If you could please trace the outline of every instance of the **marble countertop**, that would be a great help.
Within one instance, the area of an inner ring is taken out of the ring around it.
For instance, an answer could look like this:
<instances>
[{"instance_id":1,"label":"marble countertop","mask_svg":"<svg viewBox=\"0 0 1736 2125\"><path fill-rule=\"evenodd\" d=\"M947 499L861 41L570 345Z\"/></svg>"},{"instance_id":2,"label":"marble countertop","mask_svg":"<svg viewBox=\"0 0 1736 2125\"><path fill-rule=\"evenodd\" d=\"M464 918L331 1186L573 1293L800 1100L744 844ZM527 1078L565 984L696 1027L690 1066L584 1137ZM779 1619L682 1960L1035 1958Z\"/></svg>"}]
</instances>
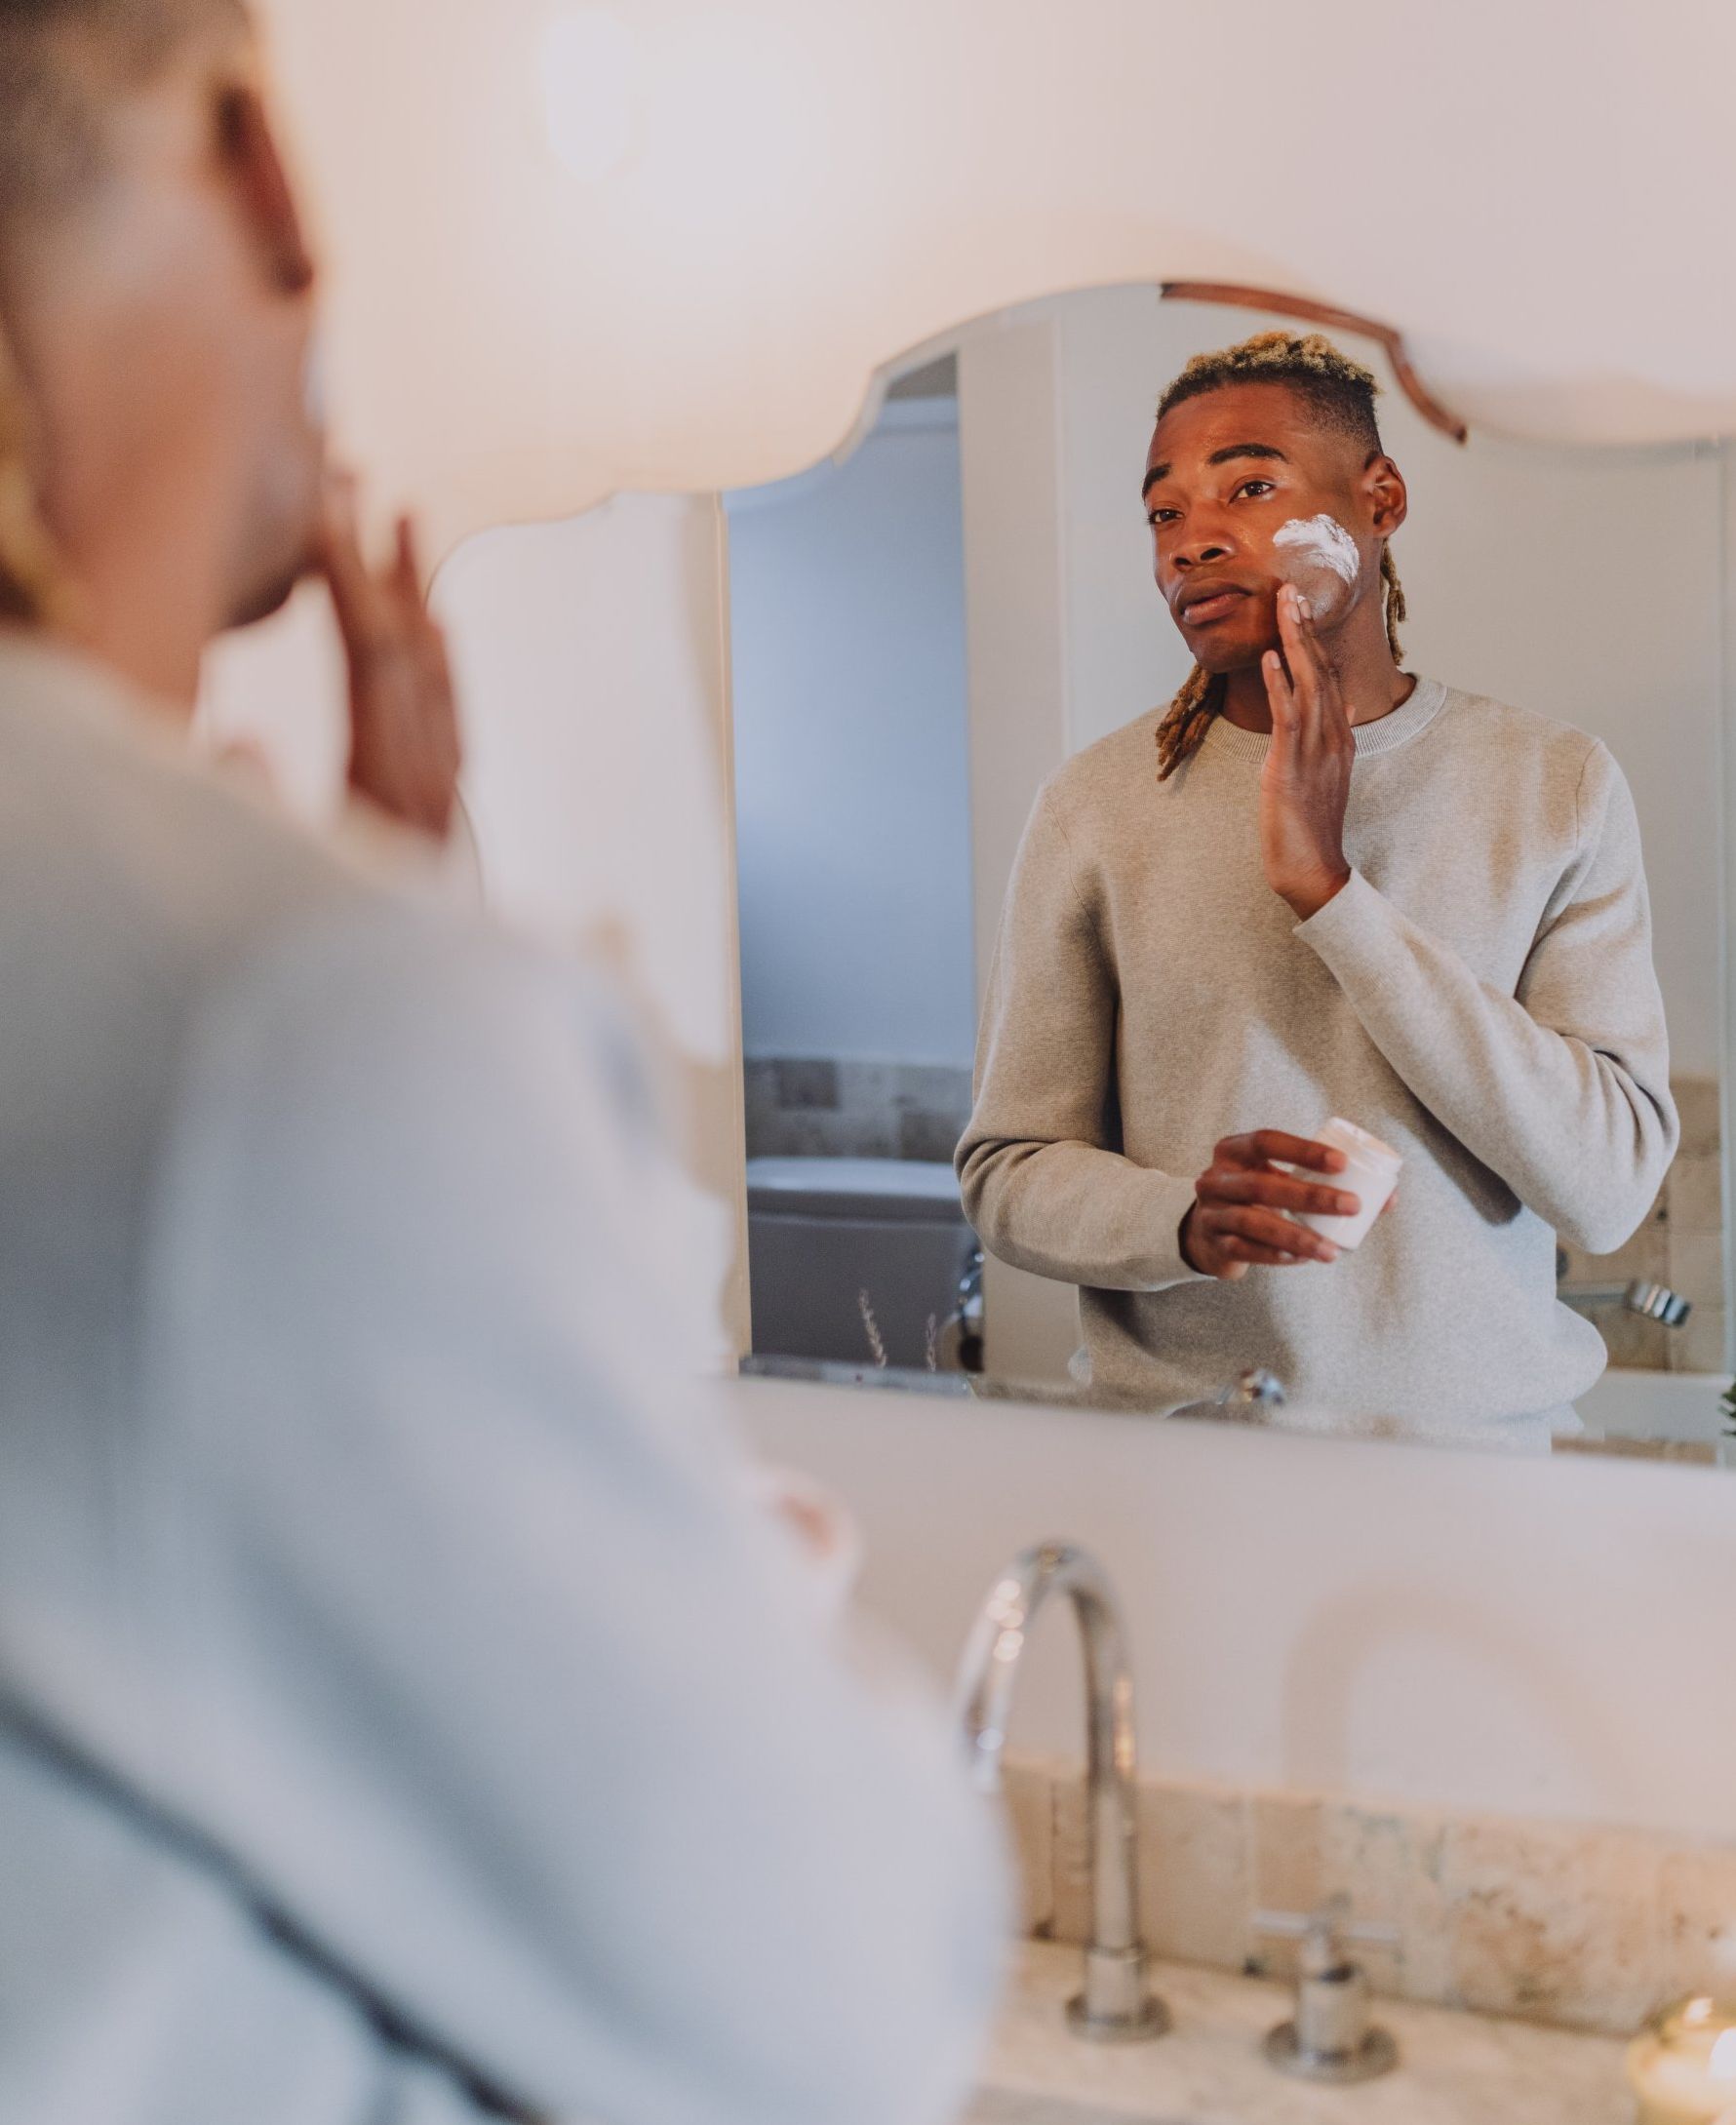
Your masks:
<instances>
[{"instance_id":1,"label":"marble countertop","mask_svg":"<svg viewBox=\"0 0 1736 2125\"><path fill-rule=\"evenodd\" d=\"M1290 2015L1293 1995L1286 1987L1184 1965L1154 1965L1154 1987L1174 2015L1174 2030L1152 2043L1108 2047L1081 2042L1063 2027L1063 2004L1079 1988L1081 1954L1076 1947L1033 1943L1021 1945L1006 2006L967 2125L1630 2125L1635 2106L1625 2083L1621 2041L1380 2000L1375 2018L1397 2037L1401 2054L1398 2070L1381 2080L1347 2088L1315 2085L1283 2076L1265 2063L1258 2047L1267 2030Z\"/></svg>"}]
</instances>

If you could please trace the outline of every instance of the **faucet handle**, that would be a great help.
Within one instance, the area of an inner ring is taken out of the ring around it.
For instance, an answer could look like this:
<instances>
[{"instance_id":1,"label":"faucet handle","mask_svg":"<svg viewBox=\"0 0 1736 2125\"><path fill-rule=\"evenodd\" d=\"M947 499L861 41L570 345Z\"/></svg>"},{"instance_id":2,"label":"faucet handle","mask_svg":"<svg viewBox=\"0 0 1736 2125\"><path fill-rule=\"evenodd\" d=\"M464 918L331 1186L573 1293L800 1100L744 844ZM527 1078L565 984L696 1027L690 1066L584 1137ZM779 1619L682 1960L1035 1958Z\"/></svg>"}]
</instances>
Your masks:
<instances>
[{"instance_id":1,"label":"faucet handle","mask_svg":"<svg viewBox=\"0 0 1736 2125\"><path fill-rule=\"evenodd\" d=\"M1346 1965L1341 1944L1350 1943L1366 1946L1398 1946L1401 1938L1398 1927L1352 1922L1352 1900L1341 1891L1327 1899L1311 1913L1257 1910L1251 1920L1256 1931L1269 1936L1304 1942L1303 1968L1311 1975L1324 1976Z\"/></svg>"},{"instance_id":2,"label":"faucet handle","mask_svg":"<svg viewBox=\"0 0 1736 2125\"><path fill-rule=\"evenodd\" d=\"M1401 1937L1393 1926L1352 1923L1350 1897L1339 1893L1310 1913L1256 1911L1252 1923L1261 1933L1303 1942L1295 2017L1270 2032L1263 2046L1268 2061L1284 2072L1302 2078L1343 2084L1371 2080L1392 2070L1399 2061L1398 2045L1388 2031L1370 2025L1368 1987L1364 1971L1345 1956L1343 1944L1396 1945Z\"/></svg>"}]
</instances>

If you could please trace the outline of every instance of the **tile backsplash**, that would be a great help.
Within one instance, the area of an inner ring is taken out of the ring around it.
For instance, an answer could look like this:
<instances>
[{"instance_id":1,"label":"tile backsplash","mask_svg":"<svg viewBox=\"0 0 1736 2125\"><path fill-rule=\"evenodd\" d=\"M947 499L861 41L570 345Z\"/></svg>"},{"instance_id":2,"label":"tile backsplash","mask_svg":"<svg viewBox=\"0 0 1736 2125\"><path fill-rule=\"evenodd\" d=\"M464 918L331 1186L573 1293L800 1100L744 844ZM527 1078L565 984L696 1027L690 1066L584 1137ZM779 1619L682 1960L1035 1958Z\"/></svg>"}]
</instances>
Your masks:
<instances>
[{"instance_id":1,"label":"tile backsplash","mask_svg":"<svg viewBox=\"0 0 1736 2125\"><path fill-rule=\"evenodd\" d=\"M896 1062L777 1057L748 1059L744 1067L748 1157L832 1156L920 1160L950 1162L968 1117L971 1101L970 1068Z\"/></svg>"},{"instance_id":2,"label":"tile backsplash","mask_svg":"<svg viewBox=\"0 0 1736 2125\"><path fill-rule=\"evenodd\" d=\"M1719 1088L1716 1079L1683 1077L1672 1081L1682 1125L1680 1149L1648 1218L1626 1246L1608 1256L1594 1256L1569 1248L1569 1281L1622 1284L1637 1278L1670 1286L1691 1301L1692 1311L1686 1322L1674 1329L1618 1309L1600 1309L1594 1317L1615 1366L1714 1373L1724 1369L1725 1331L1719 1106Z\"/></svg>"},{"instance_id":3,"label":"tile backsplash","mask_svg":"<svg viewBox=\"0 0 1736 2125\"><path fill-rule=\"evenodd\" d=\"M1357 1949L1375 1989L1391 1996L1624 2035L1663 2001L1698 1988L1736 1994L1736 1846L1689 1844L1624 1829L1478 1817L1200 1785L1146 1783L1139 1788L1141 1918L1148 1946L1162 1957L1282 1977L1293 1972L1294 1946L1260 1936L1253 1923L1256 1910L1309 1911L1339 1891L1351 1897L1357 1921L1392 1931L1393 1945ZM1089 1864L1084 1781L1076 1766L1021 1757L1006 1763L1006 1793L1022 1886L1024 1929L1041 1937L1084 1942L1089 1923Z\"/></svg>"}]
</instances>

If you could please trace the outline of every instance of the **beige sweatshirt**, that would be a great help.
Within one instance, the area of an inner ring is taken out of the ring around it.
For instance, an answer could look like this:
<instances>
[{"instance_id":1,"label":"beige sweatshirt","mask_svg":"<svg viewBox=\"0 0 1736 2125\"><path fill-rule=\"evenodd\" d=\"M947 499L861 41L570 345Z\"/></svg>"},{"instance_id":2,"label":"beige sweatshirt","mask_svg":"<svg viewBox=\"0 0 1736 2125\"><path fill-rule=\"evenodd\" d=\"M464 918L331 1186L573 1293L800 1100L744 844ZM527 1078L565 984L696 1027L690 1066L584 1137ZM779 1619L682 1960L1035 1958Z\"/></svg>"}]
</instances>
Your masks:
<instances>
[{"instance_id":1,"label":"beige sweatshirt","mask_svg":"<svg viewBox=\"0 0 1736 2125\"><path fill-rule=\"evenodd\" d=\"M1620 1244L1647 1213L1677 1142L1637 821L1627 785L1606 747L1576 729L1424 680L1392 715L1360 728L1344 844L1355 874L1327 907L1300 925L1263 878L1257 836L1258 781L1269 738L1220 723L1168 784L1157 781L1154 712L1069 760L1040 794L1010 884L981 1029L975 1109L957 1157L967 1208L986 1246L1013 1265L1079 1285L1093 1395L1156 1409L1212 1394L1244 1366L1272 1367L1296 1400L1431 1435L1477 1432L1569 1405L1604 1368L1600 1337L1555 1298L1555 1234L1596 1252ZM1360 1248L1331 1264L1254 1270L1233 1284L1199 1278L1180 1257L1178 1228L1219 1137L1264 1125L1308 1135L1334 1114L1369 1129L1404 1156L1400 1200Z\"/></svg>"}]
</instances>

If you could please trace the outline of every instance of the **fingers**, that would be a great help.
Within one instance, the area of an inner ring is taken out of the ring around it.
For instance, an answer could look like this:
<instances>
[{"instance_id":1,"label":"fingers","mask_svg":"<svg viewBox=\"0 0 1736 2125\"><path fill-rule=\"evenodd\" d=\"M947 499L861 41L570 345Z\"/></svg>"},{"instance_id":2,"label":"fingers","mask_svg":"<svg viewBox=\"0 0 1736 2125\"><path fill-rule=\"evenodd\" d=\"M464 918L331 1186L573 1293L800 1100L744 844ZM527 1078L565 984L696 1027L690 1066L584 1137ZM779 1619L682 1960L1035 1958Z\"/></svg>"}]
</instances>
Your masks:
<instances>
[{"instance_id":1,"label":"fingers","mask_svg":"<svg viewBox=\"0 0 1736 2125\"><path fill-rule=\"evenodd\" d=\"M355 649L376 632L374 586L361 548L356 482L348 473L334 471L327 480L321 519L320 558L345 643Z\"/></svg>"},{"instance_id":2,"label":"fingers","mask_svg":"<svg viewBox=\"0 0 1736 2125\"><path fill-rule=\"evenodd\" d=\"M1358 1196L1277 1171L1239 1168L1213 1169L1201 1176L1197 1186L1200 1198L1225 1203L1245 1204L1260 1203L1280 1209L1325 1216L1356 1217L1361 1205Z\"/></svg>"},{"instance_id":3,"label":"fingers","mask_svg":"<svg viewBox=\"0 0 1736 2125\"><path fill-rule=\"evenodd\" d=\"M407 824L444 840L451 824L462 762L455 693L445 636L424 604L421 557L414 521L402 515L395 524L391 552L376 569L370 567L359 532L356 483L338 473L328 484L322 539L323 558L349 667L350 737L349 779L353 790Z\"/></svg>"},{"instance_id":4,"label":"fingers","mask_svg":"<svg viewBox=\"0 0 1736 2125\"><path fill-rule=\"evenodd\" d=\"M1293 728L1308 736L1350 742L1350 724L1344 709L1335 668L1318 638L1311 602L1291 584L1280 589L1277 610L1283 662L1287 667ZM1271 699L1272 688L1268 677L1268 694Z\"/></svg>"},{"instance_id":5,"label":"fingers","mask_svg":"<svg viewBox=\"0 0 1736 2125\"><path fill-rule=\"evenodd\" d=\"M1277 650L1270 650L1263 655L1261 667L1276 733L1286 737L1294 728L1296 718L1296 705L1294 691L1282 658Z\"/></svg>"},{"instance_id":6,"label":"fingers","mask_svg":"<svg viewBox=\"0 0 1736 2125\"><path fill-rule=\"evenodd\" d=\"M1218 1201L1203 1195L1196 1202L1189 1228L1191 1248L1208 1256L1213 1267L1224 1259L1251 1266L1291 1266L1306 1262L1335 1263L1339 1250L1335 1243L1271 1208L1258 1204L1240 1205Z\"/></svg>"},{"instance_id":7,"label":"fingers","mask_svg":"<svg viewBox=\"0 0 1736 2125\"><path fill-rule=\"evenodd\" d=\"M1237 1234L1221 1235L1218 1242L1220 1253L1231 1262L1247 1267L1275 1267L1295 1266L1300 1258L1293 1253L1259 1244Z\"/></svg>"},{"instance_id":8,"label":"fingers","mask_svg":"<svg viewBox=\"0 0 1736 2125\"><path fill-rule=\"evenodd\" d=\"M420 569L416 532L414 521L408 514L401 514L396 522L392 575L393 585L399 595L420 607L422 603Z\"/></svg>"},{"instance_id":9,"label":"fingers","mask_svg":"<svg viewBox=\"0 0 1736 2125\"><path fill-rule=\"evenodd\" d=\"M1245 1245L1254 1245L1295 1260L1336 1261L1339 1250L1334 1242L1286 1217L1280 1210L1256 1203L1242 1205L1201 1199L1201 1215L1208 1232L1220 1239L1233 1238Z\"/></svg>"},{"instance_id":10,"label":"fingers","mask_svg":"<svg viewBox=\"0 0 1736 2125\"><path fill-rule=\"evenodd\" d=\"M1278 1130L1264 1129L1221 1139L1213 1151L1213 1165L1233 1164L1258 1167L1277 1161L1327 1173L1342 1172L1346 1163L1345 1154L1336 1148Z\"/></svg>"}]
</instances>

